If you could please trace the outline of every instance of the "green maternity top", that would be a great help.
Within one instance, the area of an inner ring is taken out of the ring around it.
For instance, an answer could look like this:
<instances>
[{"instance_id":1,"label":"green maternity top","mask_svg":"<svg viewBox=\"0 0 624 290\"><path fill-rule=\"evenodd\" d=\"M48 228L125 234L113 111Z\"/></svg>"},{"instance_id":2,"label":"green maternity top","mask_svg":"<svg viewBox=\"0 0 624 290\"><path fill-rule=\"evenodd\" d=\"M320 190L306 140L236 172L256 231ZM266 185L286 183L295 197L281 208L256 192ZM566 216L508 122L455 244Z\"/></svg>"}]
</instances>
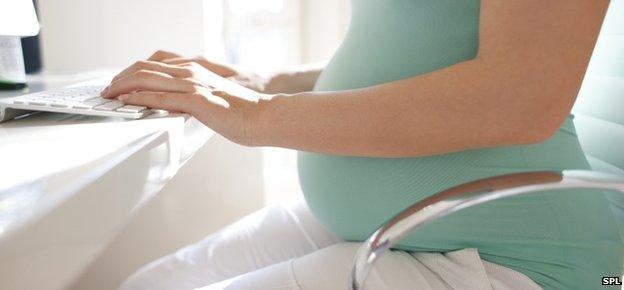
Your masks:
<instances>
[{"instance_id":1,"label":"green maternity top","mask_svg":"<svg viewBox=\"0 0 624 290\"><path fill-rule=\"evenodd\" d=\"M567 191L514 197L471 208L428 225L403 240L398 248L407 250L444 252L465 248L477 248L483 259L520 271L547 289L606 289L601 284L602 276L622 276L623 243L613 213L614 209L602 192ZM571 116L554 136L542 144L467 151L422 158L360 158L298 152L298 166L301 186L308 203L315 216L332 232L348 241L363 241L379 226L401 210L435 192L476 179L520 171L572 169L585 169L589 166L581 150ZM480 0L353 0L351 24L343 43L319 78L315 90L321 91L350 89L374 85L425 73L474 58L477 52Z\"/></svg>"}]
</instances>

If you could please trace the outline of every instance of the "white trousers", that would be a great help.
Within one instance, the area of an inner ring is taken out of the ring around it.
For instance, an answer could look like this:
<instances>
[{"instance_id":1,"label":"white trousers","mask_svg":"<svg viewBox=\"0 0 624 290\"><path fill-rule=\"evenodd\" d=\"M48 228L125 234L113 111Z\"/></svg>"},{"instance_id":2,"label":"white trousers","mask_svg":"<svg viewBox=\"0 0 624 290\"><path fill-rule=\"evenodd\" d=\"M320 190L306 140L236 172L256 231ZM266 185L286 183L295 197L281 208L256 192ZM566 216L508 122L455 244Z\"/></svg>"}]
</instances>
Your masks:
<instances>
[{"instance_id":1,"label":"white trousers","mask_svg":"<svg viewBox=\"0 0 624 290\"><path fill-rule=\"evenodd\" d=\"M355 253L360 244L343 242L325 230L313 217L302 199L282 205L265 208L246 217L197 243L183 248L174 253L154 261L130 276L120 288L124 290L155 289L192 289L199 288L207 290L225 289L232 290L278 289L283 290L347 290L350 267ZM481 260L476 249L464 249L446 253L410 253L402 251L392 251L379 259L366 281L365 289L541 289L537 284L521 273L502 266Z\"/></svg>"}]
</instances>

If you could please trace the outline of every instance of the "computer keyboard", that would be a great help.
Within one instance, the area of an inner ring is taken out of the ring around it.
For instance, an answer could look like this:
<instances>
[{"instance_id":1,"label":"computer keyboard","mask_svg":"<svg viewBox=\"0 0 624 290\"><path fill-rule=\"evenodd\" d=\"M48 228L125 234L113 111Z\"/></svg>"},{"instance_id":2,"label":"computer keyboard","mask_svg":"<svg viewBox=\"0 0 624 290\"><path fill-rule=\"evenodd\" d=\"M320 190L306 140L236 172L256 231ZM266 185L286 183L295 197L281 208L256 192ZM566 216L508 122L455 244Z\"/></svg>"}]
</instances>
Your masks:
<instances>
[{"instance_id":1,"label":"computer keyboard","mask_svg":"<svg viewBox=\"0 0 624 290\"><path fill-rule=\"evenodd\" d=\"M141 118L152 112L147 107L139 106L127 105L120 101L113 99L105 99L100 97L100 93L105 86L79 86L33 93L5 99L0 99L0 107L32 111L41 111L88 115L118 117L133 119Z\"/></svg>"}]
</instances>

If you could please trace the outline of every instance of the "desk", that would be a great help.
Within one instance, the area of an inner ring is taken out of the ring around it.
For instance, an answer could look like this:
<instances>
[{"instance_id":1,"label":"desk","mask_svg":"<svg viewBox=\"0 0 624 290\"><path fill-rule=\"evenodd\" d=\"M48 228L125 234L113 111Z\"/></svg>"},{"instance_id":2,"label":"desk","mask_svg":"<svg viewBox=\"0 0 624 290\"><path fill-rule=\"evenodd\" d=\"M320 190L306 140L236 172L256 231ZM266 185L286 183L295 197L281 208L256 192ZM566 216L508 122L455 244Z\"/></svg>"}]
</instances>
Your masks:
<instances>
[{"instance_id":1,"label":"desk","mask_svg":"<svg viewBox=\"0 0 624 290\"><path fill-rule=\"evenodd\" d=\"M0 124L0 289L61 289L67 287L106 246L132 215L135 210L156 194L177 171L214 133L193 118L182 114L128 121L111 118L42 113ZM80 79L67 78L60 81L45 76L31 78L32 89L57 87Z\"/></svg>"}]
</instances>

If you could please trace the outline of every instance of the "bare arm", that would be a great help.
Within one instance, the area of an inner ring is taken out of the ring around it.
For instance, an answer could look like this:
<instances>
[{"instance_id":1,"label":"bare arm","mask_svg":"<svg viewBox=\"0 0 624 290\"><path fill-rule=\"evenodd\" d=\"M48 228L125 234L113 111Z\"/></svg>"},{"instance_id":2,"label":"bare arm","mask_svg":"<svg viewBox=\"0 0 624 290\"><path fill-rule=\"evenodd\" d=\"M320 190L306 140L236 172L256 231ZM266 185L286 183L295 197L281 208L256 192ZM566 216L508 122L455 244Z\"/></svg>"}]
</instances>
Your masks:
<instances>
[{"instance_id":1,"label":"bare arm","mask_svg":"<svg viewBox=\"0 0 624 290\"><path fill-rule=\"evenodd\" d=\"M117 97L127 103L190 113L205 124L231 140L240 144L278 146L310 151L344 155L385 157L426 156L479 148L536 143L545 140L554 134L570 112L581 83L608 5L609 0L481 0L479 53L476 58L434 72L376 86L353 90L333 92L307 92L292 94L259 94L230 81L229 71L220 66L207 70L193 62L163 64L150 62L129 68L117 77L103 95L110 98ZM297 87L296 92L309 90L313 81ZM316 79L314 72L309 80Z\"/></svg>"},{"instance_id":2,"label":"bare arm","mask_svg":"<svg viewBox=\"0 0 624 290\"><path fill-rule=\"evenodd\" d=\"M276 96L262 101L253 128L253 145L271 145L332 154L389 157L433 155L470 149L534 143L542 141L552 136L569 114L583 77L608 4L608 0L483 0L481 8L480 47L478 56L474 59L427 74L372 87L338 92L315 92Z\"/></svg>"}]
</instances>

